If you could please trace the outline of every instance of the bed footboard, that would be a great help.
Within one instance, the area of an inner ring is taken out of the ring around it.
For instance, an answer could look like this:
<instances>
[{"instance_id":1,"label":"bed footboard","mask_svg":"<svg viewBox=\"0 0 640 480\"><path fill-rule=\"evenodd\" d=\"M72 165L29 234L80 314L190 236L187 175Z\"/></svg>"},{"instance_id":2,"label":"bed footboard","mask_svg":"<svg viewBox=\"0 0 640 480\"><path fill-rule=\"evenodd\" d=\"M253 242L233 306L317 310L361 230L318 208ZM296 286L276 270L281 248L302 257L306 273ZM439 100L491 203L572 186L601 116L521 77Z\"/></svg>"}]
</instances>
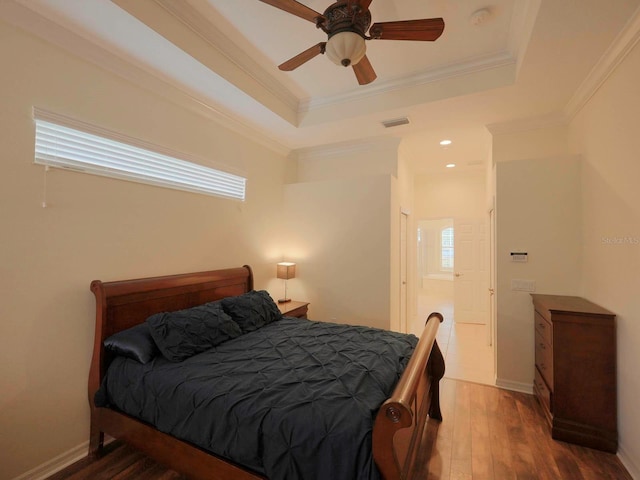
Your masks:
<instances>
[{"instance_id":1,"label":"bed footboard","mask_svg":"<svg viewBox=\"0 0 640 480\"><path fill-rule=\"evenodd\" d=\"M416 467L416 459L419 453L424 430L428 418L442 421L439 398L439 381L443 377L445 368L444 359L435 339L439 325L443 320L441 313L431 313L428 318L423 333L411 359L392 395L382 406L377 415L373 431L373 449L374 459L385 480L410 479Z\"/></svg>"}]
</instances>

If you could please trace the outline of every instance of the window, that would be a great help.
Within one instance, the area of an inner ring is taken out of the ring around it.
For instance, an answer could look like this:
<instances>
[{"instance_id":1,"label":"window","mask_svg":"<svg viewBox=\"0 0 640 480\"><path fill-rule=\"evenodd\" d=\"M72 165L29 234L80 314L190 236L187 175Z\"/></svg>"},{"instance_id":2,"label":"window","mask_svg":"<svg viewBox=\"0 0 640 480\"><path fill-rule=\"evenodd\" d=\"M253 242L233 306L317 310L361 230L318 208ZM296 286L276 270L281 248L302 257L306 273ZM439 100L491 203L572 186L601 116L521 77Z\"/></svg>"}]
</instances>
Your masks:
<instances>
[{"instance_id":1,"label":"window","mask_svg":"<svg viewBox=\"0 0 640 480\"><path fill-rule=\"evenodd\" d=\"M449 227L441 230L441 270L446 271L452 271L454 264L454 231L453 227Z\"/></svg>"},{"instance_id":2,"label":"window","mask_svg":"<svg viewBox=\"0 0 640 480\"><path fill-rule=\"evenodd\" d=\"M158 153L161 149L118 134L87 125L82 125L82 130L74 128L78 122L37 109L34 112L36 128L35 163L49 166L69 169L82 172L197 193L241 200L245 199L246 178L178 158L172 155Z\"/></svg>"}]
</instances>

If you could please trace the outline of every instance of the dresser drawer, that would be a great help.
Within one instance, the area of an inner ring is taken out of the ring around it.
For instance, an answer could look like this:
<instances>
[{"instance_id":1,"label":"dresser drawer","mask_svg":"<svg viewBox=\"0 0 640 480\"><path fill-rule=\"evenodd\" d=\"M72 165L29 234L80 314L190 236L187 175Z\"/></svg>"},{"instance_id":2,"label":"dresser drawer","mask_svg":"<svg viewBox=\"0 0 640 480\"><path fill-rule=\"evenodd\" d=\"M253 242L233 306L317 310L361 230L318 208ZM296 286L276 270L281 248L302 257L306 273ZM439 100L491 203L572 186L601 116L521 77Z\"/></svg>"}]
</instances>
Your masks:
<instances>
[{"instance_id":1,"label":"dresser drawer","mask_svg":"<svg viewBox=\"0 0 640 480\"><path fill-rule=\"evenodd\" d=\"M541 374L537 368L535 368L534 387L534 392L538 399L540 400L544 407L548 412L552 412L551 403L551 395L550 391L544 381Z\"/></svg>"},{"instance_id":2,"label":"dresser drawer","mask_svg":"<svg viewBox=\"0 0 640 480\"><path fill-rule=\"evenodd\" d=\"M553 344L552 337L552 326L550 322L536 311L534 316L535 326L535 331L539 333L543 337L545 342L551 345Z\"/></svg>"},{"instance_id":3,"label":"dresser drawer","mask_svg":"<svg viewBox=\"0 0 640 480\"><path fill-rule=\"evenodd\" d=\"M535 362L536 366L544 378L551 390L553 390L553 351L551 345L545 341L545 338L536 330L535 338L536 342L535 347Z\"/></svg>"}]
</instances>

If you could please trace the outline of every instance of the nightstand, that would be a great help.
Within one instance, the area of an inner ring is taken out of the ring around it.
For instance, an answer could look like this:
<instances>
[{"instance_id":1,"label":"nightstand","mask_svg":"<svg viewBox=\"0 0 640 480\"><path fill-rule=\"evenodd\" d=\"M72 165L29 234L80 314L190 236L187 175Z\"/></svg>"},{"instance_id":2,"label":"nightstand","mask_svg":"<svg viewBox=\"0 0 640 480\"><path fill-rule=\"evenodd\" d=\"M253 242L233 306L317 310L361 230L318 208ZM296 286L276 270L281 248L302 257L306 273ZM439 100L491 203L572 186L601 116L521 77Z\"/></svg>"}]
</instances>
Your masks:
<instances>
[{"instance_id":1,"label":"nightstand","mask_svg":"<svg viewBox=\"0 0 640 480\"><path fill-rule=\"evenodd\" d=\"M307 315L309 302L304 302L291 300L291 301L283 303L278 303L277 305L279 309L284 316L301 318L306 319Z\"/></svg>"}]
</instances>

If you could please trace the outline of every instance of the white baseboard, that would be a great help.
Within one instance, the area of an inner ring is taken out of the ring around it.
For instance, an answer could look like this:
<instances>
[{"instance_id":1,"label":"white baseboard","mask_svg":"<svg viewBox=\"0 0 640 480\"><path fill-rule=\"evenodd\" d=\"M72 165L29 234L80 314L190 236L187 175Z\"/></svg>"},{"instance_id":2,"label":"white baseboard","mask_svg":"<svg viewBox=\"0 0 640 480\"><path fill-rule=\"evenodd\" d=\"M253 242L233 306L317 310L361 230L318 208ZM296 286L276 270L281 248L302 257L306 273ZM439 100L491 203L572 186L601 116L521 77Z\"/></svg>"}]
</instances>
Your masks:
<instances>
[{"instance_id":1,"label":"white baseboard","mask_svg":"<svg viewBox=\"0 0 640 480\"><path fill-rule=\"evenodd\" d=\"M81 459L86 457L88 454L89 441L86 441L81 444L67 451L32 469L13 479L14 480L43 480Z\"/></svg>"},{"instance_id":2,"label":"white baseboard","mask_svg":"<svg viewBox=\"0 0 640 480\"><path fill-rule=\"evenodd\" d=\"M640 466L633 460L631 458L627 453L623 445L619 445L617 455L620 460L630 474L634 480L640 480Z\"/></svg>"},{"instance_id":3,"label":"white baseboard","mask_svg":"<svg viewBox=\"0 0 640 480\"><path fill-rule=\"evenodd\" d=\"M533 384L527 383L515 382L513 381L496 378L496 385L497 387L513 391L521 392L522 393L533 394Z\"/></svg>"}]
</instances>

